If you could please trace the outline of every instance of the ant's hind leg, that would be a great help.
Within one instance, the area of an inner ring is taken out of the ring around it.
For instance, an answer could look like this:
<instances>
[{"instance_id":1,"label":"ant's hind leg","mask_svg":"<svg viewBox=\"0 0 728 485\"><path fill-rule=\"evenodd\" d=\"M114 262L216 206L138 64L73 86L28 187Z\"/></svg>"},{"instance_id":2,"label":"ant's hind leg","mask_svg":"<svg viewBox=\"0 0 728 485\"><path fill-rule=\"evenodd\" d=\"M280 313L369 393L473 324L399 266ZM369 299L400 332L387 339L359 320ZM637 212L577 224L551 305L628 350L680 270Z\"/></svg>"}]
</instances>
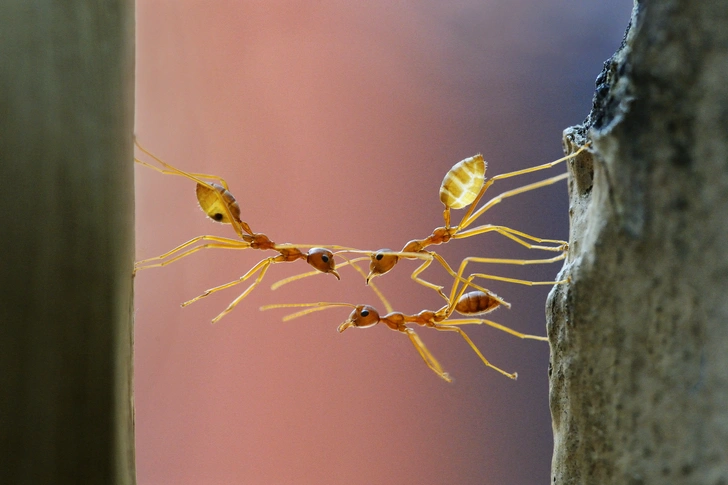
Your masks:
<instances>
[{"instance_id":1,"label":"ant's hind leg","mask_svg":"<svg viewBox=\"0 0 728 485\"><path fill-rule=\"evenodd\" d=\"M533 264L546 264L556 262L565 259L567 253L562 254L552 258L536 260L507 259L495 258L467 257L462 261L457 274L458 279L462 280L466 266L471 262L491 263L500 264L526 265ZM528 286L562 284L566 283L568 280L537 282L497 276L480 273L476 273L469 276L468 280L477 277L520 284Z\"/></svg>"},{"instance_id":2,"label":"ant's hind leg","mask_svg":"<svg viewBox=\"0 0 728 485\"><path fill-rule=\"evenodd\" d=\"M552 285L565 284L569 282L569 279L549 281L532 281L492 275L480 273L474 273L469 276L476 278L480 278L513 283L528 286L539 286Z\"/></svg>"},{"instance_id":3,"label":"ant's hind leg","mask_svg":"<svg viewBox=\"0 0 728 485\"><path fill-rule=\"evenodd\" d=\"M439 324L435 324L434 329L442 331L452 331L456 332L466 341L479 357L484 364L489 367L495 370L505 376L510 378L514 380L517 379L517 373L509 373L490 363L483 355L477 347L467 335L464 331L457 327Z\"/></svg>"},{"instance_id":4,"label":"ant's hind leg","mask_svg":"<svg viewBox=\"0 0 728 485\"><path fill-rule=\"evenodd\" d=\"M259 271L264 274L270 264L274 262L276 258L267 258L259 262L244 275L238 279L230 282L207 290L200 295L181 304L181 306L185 307L195 302L216 292L232 287L245 281ZM257 284L262 277L260 275L254 284ZM247 289L245 295L247 295Z\"/></svg>"},{"instance_id":5,"label":"ant's hind leg","mask_svg":"<svg viewBox=\"0 0 728 485\"><path fill-rule=\"evenodd\" d=\"M557 176L553 177L534 183L530 184L511 190L505 192L495 197L486 203L476 211L465 215L458 226L459 229L465 229L484 213L491 208L505 199L516 195L550 185L562 180L568 178L568 173L564 173ZM495 177L487 181L492 183L495 179ZM474 205L470 207L474 209Z\"/></svg>"},{"instance_id":6,"label":"ant's hind leg","mask_svg":"<svg viewBox=\"0 0 728 485\"><path fill-rule=\"evenodd\" d=\"M568 242L563 240L548 239L535 237L520 231L504 226L498 226L487 224L465 231L457 233L453 236L453 239L461 239L490 232L495 232L504 236L529 249L536 249L559 252L568 250ZM556 246L544 246L530 243L526 241L527 239L536 243L556 244Z\"/></svg>"},{"instance_id":7,"label":"ant's hind leg","mask_svg":"<svg viewBox=\"0 0 728 485\"><path fill-rule=\"evenodd\" d=\"M548 163L543 164L528 168L493 176L490 180L498 180L542 170L547 169L577 156L583 151L590 147L590 143L586 143L573 153L570 154Z\"/></svg>"},{"instance_id":8,"label":"ant's hind leg","mask_svg":"<svg viewBox=\"0 0 728 485\"><path fill-rule=\"evenodd\" d=\"M165 169L161 169L153 165L134 157L135 162L152 169L163 174L170 175L176 175L185 177L196 182L207 186L211 188L208 183L201 179L206 179L215 182L219 182L220 185L228 191L229 187L226 181L220 176L208 174L184 171L164 161L152 153L141 145L135 137L134 139L135 145L144 153L161 165Z\"/></svg>"},{"instance_id":9,"label":"ant's hind leg","mask_svg":"<svg viewBox=\"0 0 728 485\"><path fill-rule=\"evenodd\" d=\"M534 335L521 333L503 325L486 319L469 318L467 319L448 319L446 324L451 325L476 324L484 324L500 330L522 339L528 339L548 342L548 337Z\"/></svg>"},{"instance_id":10,"label":"ant's hind leg","mask_svg":"<svg viewBox=\"0 0 728 485\"><path fill-rule=\"evenodd\" d=\"M159 256L138 261L135 264L135 271L155 267L164 266L178 260L195 252L200 249L209 248L238 249L246 249L250 247L249 243L229 238L205 235L196 237ZM184 251L173 258L162 263L148 264L149 262L163 260L180 251L191 246L200 241L212 241L212 243L198 246Z\"/></svg>"},{"instance_id":11,"label":"ant's hind leg","mask_svg":"<svg viewBox=\"0 0 728 485\"><path fill-rule=\"evenodd\" d=\"M448 382L452 382L452 380L448 373L444 371L439 363L436 359L426 347L424 343L413 329L407 328L404 331L408 336L416 349L428 367L441 377L443 379Z\"/></svg>"},{"instance_id":12,"label":"ant's hind leg","mask_svg":"<svg viewBox=\"0 0 728 485\"><path fill-rule=\"evenodd\" d=\"M236 306L249 294L259 285L267 271L270 267L273 261L268 261L268 264L263 266L258 276L254 282L240 295L228 305L228 307L214 318L212 320L212 324L216 323L229 313L233 311Z\"/></svg>"}]
</instances>

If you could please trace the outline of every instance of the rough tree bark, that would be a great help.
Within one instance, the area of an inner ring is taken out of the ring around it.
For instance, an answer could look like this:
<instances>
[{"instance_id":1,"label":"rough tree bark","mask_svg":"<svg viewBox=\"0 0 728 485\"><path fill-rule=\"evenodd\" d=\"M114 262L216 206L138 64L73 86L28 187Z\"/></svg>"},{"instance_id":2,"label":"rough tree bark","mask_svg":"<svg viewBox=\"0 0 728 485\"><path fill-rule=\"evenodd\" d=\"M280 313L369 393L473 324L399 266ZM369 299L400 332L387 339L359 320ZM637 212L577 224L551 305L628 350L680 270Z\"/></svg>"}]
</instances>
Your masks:
<instances>
[{"instance_id":1,"label":"rough tree bark","mask_svg":"<svg viewBox=\"0 0 728 485\"><path fill-rule=\"evenodd\" d=\"M552 352L550 370L550 401L555 439L552 467L553 484L728 484L728 216L728 8L724 1L656 0L636 2L631 25L621 47L598 78L593 110L583 125L565 130L567 152L591 139L593 151L570 164L570 253L562 275L570 277L571 283L554 288L547 304Z\"/></svg>"},{"instance_id":2,"label":"rough tree bark","mask_svg":"<svg viewBox=\"0 0 728 485\"><path fill-rule=\"evenodd\" d=\"M134 444L131 375L132 363L133 167L133 108L134 30L133 1L75 2L7 0L0 2L0 227L0 417L0 484L134 484Z\"/></svg>"}]
</instances>

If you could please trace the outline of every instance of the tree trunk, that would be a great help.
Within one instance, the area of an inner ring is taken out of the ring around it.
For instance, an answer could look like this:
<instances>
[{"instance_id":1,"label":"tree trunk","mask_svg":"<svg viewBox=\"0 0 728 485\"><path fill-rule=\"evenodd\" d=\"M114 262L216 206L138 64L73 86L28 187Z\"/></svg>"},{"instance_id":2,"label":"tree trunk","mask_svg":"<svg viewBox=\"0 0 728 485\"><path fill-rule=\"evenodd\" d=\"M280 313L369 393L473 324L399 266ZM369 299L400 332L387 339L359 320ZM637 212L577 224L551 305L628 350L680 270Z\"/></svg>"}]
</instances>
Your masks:
<instances>
[{"instance_id":1,"label":"tree trunk","mask_svg":"<svg viewBox=\"0 0 728 485\"><path fill-rule=\"evenodd\" d=\"M624 43L598 78L593 110L583 125L565 130L567 152L591 139L591 151L570 164L570 253L563 272L571 281L552 290L547 306L551 344L550 397L555 443L552 465L553 484L638 484L667 483L728 484L728 251L728 66L728 8L723 1L666 0L637 2Z\"/></svg>"},{"instance_id":2,"label":"tree trunk","mask_svg":"<svg viewBox=\"0 0 728 485\"><path fill-rule=\"evenodd\" d=\"M0 385L3 394L0 403L0 484L69 484L134 483L132 380L133 154L132 149L133 120L134 18L132 1L74 2L7 0L0 3L0 175L1 260L0 333Z\"/></svg>"}]
</instances>

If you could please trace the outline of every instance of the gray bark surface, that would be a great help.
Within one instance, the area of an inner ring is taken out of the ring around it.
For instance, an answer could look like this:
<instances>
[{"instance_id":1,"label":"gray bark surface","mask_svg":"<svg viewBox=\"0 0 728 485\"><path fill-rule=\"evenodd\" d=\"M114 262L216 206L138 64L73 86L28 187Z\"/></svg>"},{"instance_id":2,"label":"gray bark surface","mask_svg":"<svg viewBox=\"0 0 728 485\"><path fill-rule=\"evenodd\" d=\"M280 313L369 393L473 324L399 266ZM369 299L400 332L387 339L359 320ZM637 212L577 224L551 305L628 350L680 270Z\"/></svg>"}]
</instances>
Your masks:
<instances>
[{"instance_id":1,"label":"gray bark surface","mask_svg":"<svg viewBox=\"0 0 728 485\"><path fill-rule=\"evenodd\" d=\"M132 382L133 152L134 13L132 1L70 2L11 0L0 2L0 179L4 188L0 191L0 370L0 484L78 484L135 483Z\"/></svg>"},{"instance_id":2,"label":"gray bark surface","mask_svg":"<svg viewBox=\"0 0 728 485\"><path fill-rule=\"evenodd\" d=\"M593 110L583 125L565 130L565 141L569 153L590 139L593 150L570 163L570 252L562 276L571 282L554 288L547 303L548 331L551 343L550 400L555 440L551 479L557 484L728 484L728 174L728 6L722 1L665 0L637 2L624 43L598 78Z\"/></svg>"}]
</instances>

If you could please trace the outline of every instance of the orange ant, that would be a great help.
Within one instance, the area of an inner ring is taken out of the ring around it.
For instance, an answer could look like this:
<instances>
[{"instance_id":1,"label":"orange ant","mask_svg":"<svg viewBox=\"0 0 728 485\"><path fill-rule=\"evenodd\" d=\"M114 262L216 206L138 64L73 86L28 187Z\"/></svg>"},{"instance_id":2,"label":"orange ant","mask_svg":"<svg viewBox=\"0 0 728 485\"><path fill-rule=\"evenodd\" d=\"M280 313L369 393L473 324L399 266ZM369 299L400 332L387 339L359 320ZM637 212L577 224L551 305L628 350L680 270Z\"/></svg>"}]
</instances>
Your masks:
<instances>
[{"instance_id":1,"label":"orange ant","mask_svg":"<svg viewBox=\"0 0 728 485\"><path fill-rule=\"evenodd\" d=\"M556 183L569 177L566 173L508 191L493 198L475 212L475 208L489 187L497 180L546 169L575 157L589 146L588 143L572 154L542 165L498 175L485 180L486 163L480 154L461 161L454 165L445 176L440 188L440 198L445 207L443 215L446 226L436 228L428 238L411 240L399 252L386 249L375 251L349 251L370 254L370 271L367 277L367 284L373 278L387 273L402 259L425 259L423 263L412 272L411 278L418 283L436 291L447 300L441 287L421 279L419 275L435 260L453 277L460 282L464 281L463 274L468 263L475 262L523 265L552 263L566 258L567 241L538 238L505 226L487 224L466 230L478 217L506 198ZM537 249L562 252L553 258L531 260L471 257L465 258L461 263L459 269L456 273L443 258L435 252L425 250L429 246L447 243L452 239L462 239L489 232L496 232L530 249ZM562 283L562 281L537 282L477 273L471 276L531 286ZM460 222L454 227L450 225L450 217L451 209L459 209L470 206ZM294 280L314 275L314 271L281 280L274 284L272 288L277 288ZM557 246L545 246L540 243L555 244ZM540 244L531 244L529 240Z\"/></svg>"},{"instance_id":2,"label":"orange ant","mask_svg":"<svg viewBox=\"0 0 728 485\"><path fill-rule=\"evenodd\" d=\"M340 333L350 327L367 328L382 322L391 329L406 334L428 367L447 382L453 381L412 328L407 327L407 324L415 324L432 328L436 330L457 332L469 345L485 365L514 380L517 378L517 373L509 373L490 363L463 330L457 325L470 324L485 324L523 339L547 341L546 337L524 334L492 321L480 318L450 319L453 312L472 317L489 313L502 305L510 309L510 304L491 292L478 290L464 293L472 277L469 277L461 288L457 291L458 281L456 280L448 300L448 304L436 311L424 310L414 315L390 311L382 317L373 306L326 302L294 304L275 304L262 306L260 310L294 307L307 307L307 309L286 316L282 319L286 321L328 308L346 306L354 308L348 319L337 327Z\"/></svg>"},{"instance_id":3,"label":"orange ant","mask_svg":"<svg viewBox=\"0 0 728 485\"><path fill-rule=\"evenodd\" d=\"M546 169L575 157L588 147L588 143L572 154L548 163L491 177L485 181L486 162L480 154L461 161L454 165L443 179L440 189L440 199L445 207L443 214L445 226L437 228L426 238L409 241L400 252L384 250L371 254L369 279L384 274L393 268L401 257L411 259L410 253L426 253L432 256L412 273L412 279L423 285L436 289L440 288L419 278L419 274L427 268L435 258L452 275L461 280L465 267L470 262L479 262L513 264L537 264L554 262L565 258L568 245L567 241L538 238L507 227L488 224L466 230L472 223L488 210L506 198L553 184L568 177L568 173L563 174L507 191L493 198L476 211L474 210L487 190L495 181ZM463 260L457 273L453 272L443 259L431 251L425 251L428 246L446 243L453 239L461 239L488 232L496 232L530 249L538 249L550 251L558 251L562 254L553 258L537 260L518 260L470 257ZM534 282L487 275L477 274L477 276L526 285L547 284L547 282ZM451 209L459 209L470 206L459 223L453 227L450 223ZM528 243L526 239L538 243L557 244L557 246L545 246Z\"/></svg>"},{"instance_id":4,"label":"orange ant","mask_svg":"<svg viewBox=\"0 0 728 485\"><path fill-rule=\"evenodd\" d=\"M164 169L155 166L135 158L136 162L164 174L180 175L197 182L196 193L200 206L207 216L217 222L233 225L241 240L209 235L198 236L159 256L136 262L134 271L165 266L202 249L208 248L273 250L280 254L262 260L237 280L209 289L197 297L182 304L184 307L215 292L234 286L258 274L254 282L223 311L212 320L214 324L227 314L259 284L272 264L300 260L305 260L319 272L333 274L336 278L341 279L335 268L334 254L331 250L349 249L339 246L276 244L265 234L253 232L247 223L240 219L240 208L224 179L214 175L185 172L165 162L147 150L135 139L135 143L139 149L157 161ZM339 266L351 265L365 277L367 277L355 263L341 256L346 261ZM372 288L387 307L391 308L387 300L377 288ZM222 185L206 183L203 178L217 180ZM203 241L207 243L194 246Z\"/></svg>"}]
</instances>

